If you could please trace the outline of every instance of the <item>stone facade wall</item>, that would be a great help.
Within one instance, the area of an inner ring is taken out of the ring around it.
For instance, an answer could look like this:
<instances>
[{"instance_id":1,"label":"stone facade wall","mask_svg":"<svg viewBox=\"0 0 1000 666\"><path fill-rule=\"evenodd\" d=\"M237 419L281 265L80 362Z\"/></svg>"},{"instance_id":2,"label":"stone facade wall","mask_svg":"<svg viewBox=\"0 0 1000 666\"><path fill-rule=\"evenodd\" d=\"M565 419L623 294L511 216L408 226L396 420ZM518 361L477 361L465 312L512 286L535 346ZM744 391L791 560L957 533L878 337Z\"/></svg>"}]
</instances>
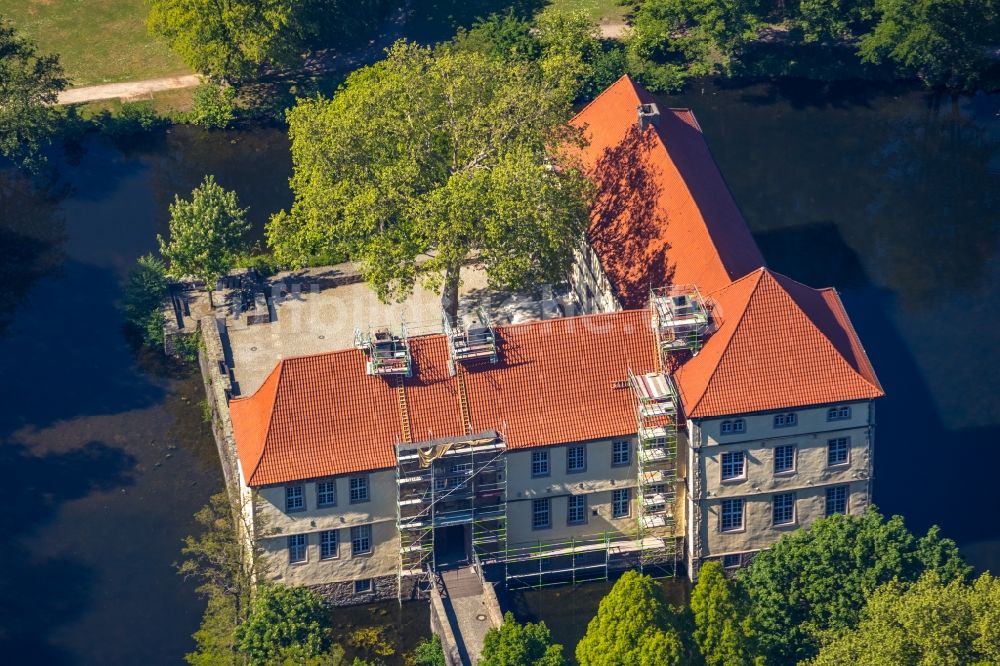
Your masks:
<instances>
[{"instance_id":1,"label":"stone facade wall","mask_svg":"<svg viewBox=\"0 0 1000 666\"><path fill-rule=\"evenodd\" d=\"M391 599L396 599L399 591L399 579L395 576L380 576L371 579L372 583L370 591L359 593L355 592L355 585L353 581L345 582L335 582L312 585L308 586L322 596L332 606L349 606L366 604ZM405 594L403 598L412 598Z\"/></svg>"},{"instance_id":2,"label":"stone facade wall","mask_svg":"<svg viewBox=\"0 0 1000 666\"><path fill-rule=\"evenodd\" d=\"M568 278L584 313L597 313L617 311L621 308L597 256L586 241L582 241L579 246L574 252L574 259Z\"/></svg>"}]
</instances>

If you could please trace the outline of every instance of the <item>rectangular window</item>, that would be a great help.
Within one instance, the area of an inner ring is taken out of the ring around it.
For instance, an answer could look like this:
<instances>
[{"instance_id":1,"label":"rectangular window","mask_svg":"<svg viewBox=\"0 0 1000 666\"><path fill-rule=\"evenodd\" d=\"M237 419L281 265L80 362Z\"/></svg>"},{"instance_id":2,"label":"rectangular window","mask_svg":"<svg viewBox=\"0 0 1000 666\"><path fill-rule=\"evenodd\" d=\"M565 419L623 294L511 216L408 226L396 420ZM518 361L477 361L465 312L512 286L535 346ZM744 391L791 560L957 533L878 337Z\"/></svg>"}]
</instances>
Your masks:
<instances>
[{"instance_id":1,"label":"rectangular window","mask_svg":"<svg viewBox=\"0 0 1000 666\"><path fill-rule=\"evenodd\" d=\"M612 491L612 512L613 518L621 518L630 516L630 488L616 489Z\"/></svg>"},{"instance_id":2,"label":"rectangular window","mask_svg":"<svg viewBox=\"0 0 1000 666\"><path fill-rule=\"evenodd\" d=\"M846 465L849 461L850 439L846 437L828 440L828 466Z\"/></svg>"},{"instance_id":3,"label":"rectangular window","mask_svg":"<svg viewBox=\"0 0 1000 666\"><path fill-rule=\"evenodd\" d=\"M364 555L371 552L371 525L362 525L351 528L352 556Z\"/></svg>"},{"instance_id":4,"label":"rectangular window","mask_svg":"<svg viewBox=\"0 0 1000 666\"><path fill-rule=\"evenodd\" d=\"M586 523L587 519L586 515L587 511L587 500L586 495L572 495L567 498L567 525L577 525Z\"/></svg>"},{"instance_id":5,"label":"rectangular window","mask_svg":"<svg viewBox=\"0 0 1000 666\"><path fill-rule=\"evenodd\" d=\"M834 514L846 514L848 501L848 486L836 486L827 488L826 493L826 501L825 512L826 516L830 516Z\"/></svg>"},{"instance_id":6,"label":"rectangular window","mask_svg":"<svg viewBox=\"0 0 1000 666\"><path fill-rule=\"evenodd\" d=\"M549 528L551 524L550 498L544 498L542 499L534 499L532 502L532 529L536 530Z\"/></svg>"},{"instance_id":7,"label":"rectangular window","mask_svg":"<svg viewBox=\"0 0 1000 666\"><path fill-rule=\"evenodd\" d=\"M334 480L317 482L316 488L317 502L317 507L331 507L336 505L336 484Z\"/></svg>"},{"instance_id":8,"label":"rectangular window","mask_svg":"<svg viewBox=\"0 0 1000 666\"><path fill-rule=\"evenodd\" d=\"M443 491L447 489L447 477L443 476L436 476L434 480L434 487L435 491Z\"/></svg>"},{"instance_id":9,"label":"rectangular window","mask_svg":"<svg viewBox=\"0 0 1000 666\"><path fill-rule=\"evenodd\" d=\"M586 471L586 449L584 445L572 446L567 449L567 472L571 473Z\"/></svg>"},{"instance_id":10,"label":"rectangular window","mask_svg":"<svg viewBox=\"0 0 1000 666\"><path fill-rule=\"evenodd\" d=\"M289 563L302 563L307 561L307 535L303 534L288 536Z\"/></svg>"},{"instance_id":11,"label":"rectangular window","mask_svg":"<svg viewBox=\"0 0 1000 666\"><path fill-rule=\"evenodd\" d=\"M778 474L794 472L796 463L796 445L792 444L790 445L784 445L775 447L774 452L774 473Z\"/></svg>"},{"instance_id":12,"label":"rectangular window","mask_svg":"<svg viewBox=\"0 0 1000 666\"><path fill-rule=\"evenodd\" d=\"M630 441L625 440L613 442L613 453L612 466L626 466L630 464Z\"/></svg>"},{"instance_id":13,"label":"rectangular window","mask_svg":"<svg viewBox=\"0 0 1000 666\"><path fill-rule=\"evenodd\" d=\"M738 434L745 432L745 419L732 419L728 420L722 421L720 427L720 433L723 435Z\"/></svg>"},{"instance_id":14,"label":"rectangular window","mask_svg":"<svg viewBox=\"0 0 1000 666\"><path fill-rule=\"evenodd\" d=\"M286 513L301 511L305 510L305 505L304 484L285 486L285 497Z\"/></svg>"},{"instance_id":15,"label":"rectangular window","mask_svg":"<svg viewBox=\"0 0 1000 666\"><path fill-rule=\"evenodd\" d=\"M531 466L532 477L544 477L549 475L549 450L543 450L541 451L533 451L532 454L532 468Z\"/></svg>"},{"instance_id":16,"label":"rectangular window","mask_svg":"<svg viewBox=\"0 0 1000 666\"><path fill-rule=\"evenodd\" d=\"M851 418L851 406L837 406L829 409L827 413L827 421L847 420Z\"/></svg>"},{"instance_id":17,"label":"rectangular window","mask_svg":"<svg viewBox=\"0 0 1000 666\"><path fill-rule=\"evenodd\" d=\"M320 559L323 560L335 559L339 557L338 547L339 543L338 534L338 530L324 531L319 533L320 549Z\"/></svg>"},{"instance_id":18,"label":"rectangular window","mask_svg":"<svg viewBox=\"0 0 1000 666\"><path fill-rule=\"evenodd\" d=\"M795 493L782 494L774 495L772 502L772 519L774 525L786 525L795 523Z\"/></svg>"},{"instance_id":19,"label":"rectangular window","mask_svg":"<svg viewBox=\"0 0 1000 666\"><path fill-rule=\"evenodd\" d=\"M744 499L726 499L721 501L721 532L743 530Z\"/></svg>"},{"instance_id":20,"label":"rectangular window","mask_svg":"<svg viewBox=\"0 0 1000 666\"><path fill-rule=\"evenodd\" d=\"M746 470L746 465L745 452L741 451L722 453L721 458L721 476L722 480L727 480L745 478Z\"/></svg>"},{"instance_id":21,"label":"rectangular window","mask_svg":"<svg viewBox=\"0 0 1000 666\"><path fill-rule=\"evenodd\" d=\"M775 414L773 423L775 428L788 427L797 425L797 414L794 413Z\"/></svg>"},{"instance_id":22,"label":"rectangular window","mask_svg":"<svg viewBox=\"0 0 1000 666\"><path fill-rule=\"evenodd\" d=\"M740 554L729 554L724 556L723 557L723 567L727 569L732 569L737 568L741 566L741 558Z\"/></svg>"},{"instance_id":23,"label":"rectangular window","mask_svg":"<svg viewBox=\"0 0 1000 666\"><path fill-rule=\"evenodd\" d=\"M355 594L361 594L366 593L371 591L372 587L372 583L371 579L362 579L360 580L356 580L354 584L354 590Z\"/></svg>"},{"instance_id":24,"label":"rectangular window","mask_svg":"<svg viewBox=\"0 0 1000 666\"><path fill-rule=\"evenodd\" d=\"M368 477L363 476L359 477L352 477L349 482L350 488L350 504L369 502L369 488Z\"/></svg>"}]
</instances>

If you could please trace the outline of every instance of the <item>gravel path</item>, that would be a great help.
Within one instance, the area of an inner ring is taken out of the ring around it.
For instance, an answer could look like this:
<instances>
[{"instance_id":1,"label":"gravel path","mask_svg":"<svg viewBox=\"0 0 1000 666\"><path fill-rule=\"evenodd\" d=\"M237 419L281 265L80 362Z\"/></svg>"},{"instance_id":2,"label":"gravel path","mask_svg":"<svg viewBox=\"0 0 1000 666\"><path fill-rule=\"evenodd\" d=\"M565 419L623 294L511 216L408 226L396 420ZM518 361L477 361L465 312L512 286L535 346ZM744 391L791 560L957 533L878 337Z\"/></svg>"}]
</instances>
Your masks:
<instances>
[{"instance_id":1,"label":"gravel path","mask_svg":"<svg viewBox=\"0 0 1000 666\"><path fill-rule=\"evenodd\" d=\"M74 104L113 98L134 99L155 92L193 87L199 85L201 80L199 76L192 74L137 81L133 81L74 88L62 91L58 98L58 105Z\"/></svg>"}]
</instances>

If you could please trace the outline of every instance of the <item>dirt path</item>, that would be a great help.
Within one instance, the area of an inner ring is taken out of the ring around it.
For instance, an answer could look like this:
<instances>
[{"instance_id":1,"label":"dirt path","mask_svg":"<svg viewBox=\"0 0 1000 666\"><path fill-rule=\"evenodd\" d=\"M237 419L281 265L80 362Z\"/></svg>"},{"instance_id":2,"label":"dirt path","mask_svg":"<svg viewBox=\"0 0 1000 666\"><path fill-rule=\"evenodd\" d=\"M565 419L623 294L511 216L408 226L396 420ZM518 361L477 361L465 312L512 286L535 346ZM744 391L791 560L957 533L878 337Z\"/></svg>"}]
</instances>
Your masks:
<instances>
[{"instance_id":1,"label":"dirt path","mask_svg":"<svg viewBox=\"0 0 1000 666\"><path fill-rule=\"evenodd\" d=\"M113 98L132 99L138 98L155 92L193 87L199 85L200 79L196 74L185 75L100 85L68 89L60 93L58 99L58 105L73 104Z\"/></svg>"}]
</instances>

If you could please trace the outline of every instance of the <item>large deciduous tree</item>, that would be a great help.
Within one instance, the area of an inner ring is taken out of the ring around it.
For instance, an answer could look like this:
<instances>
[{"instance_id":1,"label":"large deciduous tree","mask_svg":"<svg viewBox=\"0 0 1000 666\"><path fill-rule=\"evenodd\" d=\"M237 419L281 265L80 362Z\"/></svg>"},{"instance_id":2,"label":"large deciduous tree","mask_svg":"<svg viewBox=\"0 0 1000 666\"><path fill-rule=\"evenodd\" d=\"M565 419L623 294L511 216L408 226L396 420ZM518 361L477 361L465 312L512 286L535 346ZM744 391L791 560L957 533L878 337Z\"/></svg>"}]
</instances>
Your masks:
<instances>
[{"instance_id":1,"label":"large deciduous tree","mask_svg":"<svg viewBox=\"0 0 1000 666\"><path fill-rule=\"evenodd\" d=\"M959 666L1000 663L1000 580L985 573L970 586L956 580L945 583L936 574L928 573L910 587L894 581L876 591L869 600L859 625L855 629L845 632L824 646L815 660L808 663L812 666L839 666L843 664L864 664L872 666Z\"/></svg>"},{"instance_id":2,"label":"large deciduous tree","mask_svg":"<svg viewBox=\"0 0 1000 666\"><path fill-rule=\"evenodd\" d=\"M295 40L290 39L291 26L295 18L296 5L294 0L152 0L147 26L151 33L164 39L193 70L209 76L234 81L252 78L264 62L277 63L288 61L294 53Z\"/></svg>"},{"instance_id":3,"label":"large deciduous tree","mask_svg":"<svg viewBox=\"0 0 1000 666\"><path fill-rule=\"evenodd\" d=\"M472 259L482 262L492 286L517 289L561 279L587 221L587 181L564 147L580 137L566 122L571 113L570 101L560 80L549 80L532 64L499 60L477 52L426 48L399 41L384 60L353 73L331 99L303 99L288 113L294 168L291 184L296 198L291 210L274 216L268 227L268 241L280 261L299 266L333 250L360 262L364 277L383 301L406 298L418 280L441 291L445 311L456 313L460 266Z\"/></svg>"},{"instance_id":4,"label":"large deciduous tree","mask_svg":"<svg viewBox=\"0 0 1000 666\"><path fill-rule=\"evenodd\" d=\"M928 87L942 87L954 90L973 90L978 83L991 49L995 49L1000 25L1000 5L991 0L875 0L875 9L879 21L874 29L863 37L858 51L863 61L878 63L888 60L896 64L904 74L918 76Z\"/></svg>"},{"instance_id":5,"label":"large deciduous tree","mask_svg":"<svg viewBox=\"0 0 1000 666\"><path fill-rule=\"evenodd\" d=\"M690 604L695 624L694 638L707 666L749 666L754 663L747 601L737 583L726 578L721 562L711 561L704 564L698 572L698 580L692 592Z\"/></svg>"},{"instance_id":6,"label":"large deciduous tree","mask_svg":"<svg viewBox=\"0 0 1000 666\"><path fill-rule=\"evenodd\" d=\"M550 633L544 622L519 624L509 611L504 617L501 627L491 629L485 636L482 654L477 666L563 666L566 662L563 656L561 645L552 643Z\"/></svg>"},{"instance_id":7,"label":"large deciduous tree","mask_svg":"<svg viewBox=\"0 0 1000 666\"><path fill-rule=\"evenodd\" d=\"M294 587L277 584L261 586L254 598L250 615L237 631L238 644L241 652L246 655L249 666L267 666L283 663L286 659L294 663L328 654L332 646L327 609L318 593L306 587Z\"/></svg>"},{"instance_id":8,"label":"large deciduous tree","mask_svg":"<svg viewBox=\"0 0 1000 666\"><path fill-rule=\"evenodd\" d=\"M915 582L925 571L934 571L945 581L964 579L970 571L951 540L941 538L936 527L919 539L908 530L898 515L886 520L873 508L861 516L836 515L815 521L810 527L785 536L771 548L757 555L750 567L742 571L739 578L750 599L756 644L770 664L792 663L815 656L824 635L849 629L856 625L868 597L881 585L896 578L903 584Z\"/></svg>"},{"instance_id":9,"label":"large deciduous tree","mask_svg":"<svg viewBox=\"0 0 1000 666\"><path fill-rule=\"evenodd\" d=\"M0 153L22 168L34 171L44 162L39 150L50 140L55 127L56 117L51 105L57 101L58 93L68 85L57 55L38 55L34 43L21 36L0 15Z\"/></svg>"},{"instance_id":10,"label":"large deciduous tree","mask_svg":"<svg viewBox=\"0 0 1000 666\"><path fill-rule=\"evenodd\" d=\"M650 576L629 570L617 581L612 589L600 602L597 613L588 625L585 636L576 646L576 658L581 666L672 666L690 662L691 657L676 626L680 616L665 600L662 591Z\"/></svg>"},{"instance_id":11,"label":"large deciduous tree","mask_svg":"<svg viewBox=\"0 0 1000 666\"><path fill-rule=\"evenodd\" d=\"M210 300L217 281L233 267L240 252L244 247L244 238L249 229L249 224L246 220L246 210L239 207L235 192L225 191L210 175L205 177L203 183L193 191L191 200L182 200L178 195L170 206L169 243L158 235L161 253L168 262L169 273L173 278L194 277L203 281Z\"/></svg>"}]
</instances>

